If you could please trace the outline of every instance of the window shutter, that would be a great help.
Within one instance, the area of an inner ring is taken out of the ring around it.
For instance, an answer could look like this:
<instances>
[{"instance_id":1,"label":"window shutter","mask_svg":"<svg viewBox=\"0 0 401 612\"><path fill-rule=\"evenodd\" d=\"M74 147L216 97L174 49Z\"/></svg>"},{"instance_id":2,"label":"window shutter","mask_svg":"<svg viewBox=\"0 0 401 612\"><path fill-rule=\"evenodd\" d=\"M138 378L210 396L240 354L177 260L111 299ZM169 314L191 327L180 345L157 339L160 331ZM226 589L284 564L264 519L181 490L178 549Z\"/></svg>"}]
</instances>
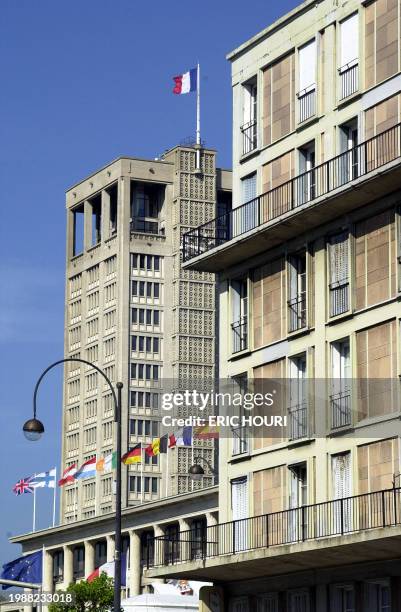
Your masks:
<instances>
[{"instance_id":1,"label":"window shutter","mask_svg":"<svg viewBox=\"0 0 401 612\"><path fill-rule=\"evenodd\" d=\"M302 91L312 85L315 85L316 81L316 40L314 39L299 49L299 91Z\"/></svg>"},{"instance_id":2,"label":"window shutter","mask_svg":"<svg viewBox=\"0 0 401 612\"><path fill-rule=\"evenodd\" d=\"M341 67L342 67L358 59L359 55L359 42L358 13L355 13L343 21L340 25L341 51L340 54Z\"/></svg>"},{"instance_id":3,"label":"window shutter","mask_svg":"<svg viewBox=\"0 0 401 612\"><path fill-rule=\"evenodd\" d=\"M242 203L245 203L256 198L256 173L242 179Z\"/></svg>"},{"instance_id":4,"label":"window shutter","mask_svg":"<svg viewBox=\"0 0 401 612\"><path fill-rule=\"evenodd\" d=\"M330 284L343 284L348 281L349 270L348 259L348 232L342 232L330 238L329 249L330 282Z\"/></svg>"}]
</instances>

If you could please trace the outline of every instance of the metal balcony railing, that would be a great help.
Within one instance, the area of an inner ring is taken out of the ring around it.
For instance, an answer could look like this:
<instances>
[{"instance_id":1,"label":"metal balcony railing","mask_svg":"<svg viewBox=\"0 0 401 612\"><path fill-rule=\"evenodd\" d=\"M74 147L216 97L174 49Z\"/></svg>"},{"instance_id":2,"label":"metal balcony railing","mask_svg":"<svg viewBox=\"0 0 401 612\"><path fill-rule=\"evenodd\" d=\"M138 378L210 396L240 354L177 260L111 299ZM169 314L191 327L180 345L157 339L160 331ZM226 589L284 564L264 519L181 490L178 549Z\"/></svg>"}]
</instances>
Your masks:
<instances>
[{"instance_id":1,"label":"metal balcony railing","mask_svg":"<svg viewBox=\"0 0 401 612\"><path fill-rule=\"evenodd\" d=\"M352 421L351 416L351 393L349 389L344 389L330 396L331 418L331 428L334 429L350 426Z\"/></svg>"},{"instance_id":2,"label":"metal balcony railing","mask_svg":"<svg viewBox=\"0 0 401 612\"><path fill-rule=\"evenodd\" d=\"M245 350L248 346L248 322L246 316L237 321L231 324L232 332L232 352L235 353Z\"/></svg>"},{"instance_id":3,"label":"metal balcony railing","mask_svg":"<svg viewBox=\"0 0 401 612\"><path fill-rule=\"evenodd\" d=\"M389 527L401 524L401 488L393 488L290 509L282 511L219 524L206 527L201 544L195 536L193 530L183 531L173 539L169 539L164 536L155 538L155 558L148 568L173 565L198 559L200 555L205 559L287 544L293 544L304 541L345 535L377 528Z\"/></svg>"},{"instance_id":4,"label":"metal balcony railing","mask_svg":"<svg viewBox=\"0 0 401 612\"><path fill-rule=\"evenodd\" d=\"M297 95L299 103L299 123L301 123L312 117L316 114L316 88L315 84L313 84L301 91Z\"/></svg>"},{"instance_id":5,"label":"metal balcony railing","mask_svg":"<svg viewBox=\"0 0 401 612\"><path fill-rule=\"evenodd\" d=\"M358 91L359 86L358 81L358 60L356 59L339 68L340 80L340 101L348 97L354 93Z\"/></svg>"},{"instance_id":6,"label":"metal balcony railing","mask_svg":"<svg viewBox=\"0 0 401 612\"><path fill-rule=\"evenodd\" d=\"M401 123L365 141L306 172L301 174L232 210L202 225L183 234L183 262L188 261L254 229L295 209L299 206L322 196L401 157L400 145ZM305 185L310 185L305 199Z\"/></svg>"},{"instance_id":7,"label":"metal balcony railing","mask_svg":"<svg viewBox=\"0 0 401 612\"><path fill-rule=\"evenodd\" d=\"M307 403L303 401L303 403L289 407L288 410L288 436L290 440L296 440L304 438L308 436L308 416Z\"/></svg>"},{"instance_id":8,"label":"metal balcony railing","mask_svg":"<svg viewBox=\"0 0 401 612\"><path fill-rule=\"evenodd\" d=\"M343 280L332 283L329 286L330 310L330 315L331 317L339 315L344 313L348 311L350 306L349 301L349 284L348 279L343 279Z\"/></svg>"},{"instance_id":9,"label":"metal balcony railing","mask_svg":"<svg viewBox=\"0 0 401 612\"><path fill-rule=\"evenodd\" d=\"M241 129L243 142L242 154L245 155L253 151L257 148L257 122L254 120L243 125L240 129Z\"/></svg>"},{"instance_id":10,"label":"metal balcony railing","mask_svg":"<svg viewBox=\"0 0 401 612\"><path fill-rule=\"evenodd\" d=\"M288 307L288 321L289 333L306 327L306 293L302 293L290 299L289 299L287 303Z\"/></svg>"}]
</instances>

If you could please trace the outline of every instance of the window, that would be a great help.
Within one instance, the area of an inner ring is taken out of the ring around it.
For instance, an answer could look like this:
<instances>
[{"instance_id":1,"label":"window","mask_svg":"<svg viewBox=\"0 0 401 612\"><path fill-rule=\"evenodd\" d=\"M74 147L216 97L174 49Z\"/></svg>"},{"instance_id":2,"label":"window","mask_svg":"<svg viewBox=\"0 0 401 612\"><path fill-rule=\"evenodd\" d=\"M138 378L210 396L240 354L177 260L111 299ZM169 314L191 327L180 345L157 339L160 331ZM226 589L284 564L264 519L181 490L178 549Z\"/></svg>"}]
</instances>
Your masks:
<instances>
[{"instance_id":1,"label":"window","mask_svg":"<svg viewBox=\"0 0 401 612\"><path fill-rule=\"evenodd\" d=\"M359 34L358 13L355 13L340 23L340 66L338 70L340 77L340 100L346 98L354 93L358 90L358 69L359 47Z\"/></svg>"},{"instance_id":2,"label":"window","mask_svg":"<svg viewBox=\"0 0 401 612\"><path fill-rule=\"evenodd\" d=\"M85 554L85 550L83 546L76 546L73 551L73 576L75 580L84 576L84 568Z\"/></svg>"},{"instance_id":3,"label":"window","mask_svg":"<svg viewBox=\"0 0 401 612\"><path fill-rule=\"evenodd\" d=\"M242 136L242 154L244 155L251 152L257 148L257 77L255 77L243 84L243 120L241 128Z\"/></svg>"},{"instance_id":4,"label":"window","mask_svg":"<svg viewBox=\"0 0 401 612\"><path fill-rule=\"evenodd\" d=\"M159 404L159 396L157 393L137 391L130 391L130 406L137 408L149 408L153 410L158 410Z\"/></svg>"},{"instance_id":5,"label":"window","mask_svg":"<svg viewBox=\"0 0 401 612\"><path fill-rule=\"evenodd\" d=\"M316 114L316 59L317 55L316 50L316 40L314 39L299 49L299 90L298 94L299 108L299 123L303 122L312 117Z\"/></svg>"},{"instance_id":6,"label":"window","mask_svg":"<svg viewBox=\"0 0 401 612\"><path fill-rule=\"evenodd\" d=\"M131 363L130 371L132 380L137 380L158 381L160 377L160 366L140 363Z\"/></svg>"},{"instance_id":7,"label":"window","mask_svg":"<svg viewBox=\"0 0 401 612\"><path fill-rule=\"evenodd\" d=\"M310 612L310 598L309 591L302 589L303 590L290 591L288 594L288 612Z\"/></svg>"},{"instance_id":8,"label":"window","mask_svg":"<svg viewBox=\"0 0 401 612\"><path fill-rule=\"evenodd\" d=\"M355 612L355 591L353 585L337 585L331 588L331 593L330 612Z\"/></svg>"},{"instance_id":9,"label":"window","mask_svg":"<svg viewBox=\"0 0 401 612\"><path fill-rule=\"evenodd\" d=\"M95 547L95 568L99 567L107 562L107 542L105 541L99 541L101 542L96 542Z\"/></svg>"},{"instance_id":10,"label":"window","mask_svg":"<svg viewBox=\"0 0 401 612\"><path fill-rule=\"evenodd\" d=\"M159 216L164 198L164 186L150 183L131 182L131 226L133 231L156 234L159 232Z\"/></svg>"},{"instance_id":11,"label":"window","mask_svg":"<svg viewBox=\"0 0 401 612\"><path fill-rule=\"evenodd\" d=\"M349 238L348 231L344 231L330 237L328 241L329 288L329 308L330 316L336 316L348 311L350 307L349 298Z\"/></svg>"},{"instance_id":12,"label":"window","mask_svg":"<svg viewBox=\"0 0 401 612\"><path fill-rule=\"evenodd\" d=\"M249 428L242 426L232 428L232 432L233 443L232 449L233 456L247 452L248 448ZM233 377L233 382L237 387L234 391L243 394L247 392L248 379L247 374L245 373ZM235 408L241 422L242 417L246 413L241 402L241 405Z\"/></svg>"},{"instance_id":13,"label":"window","mask_svg":"<svg viewBox=\"0 0 401 612\"><path fill-rule=\"evenodd\" d=\"M63 581L64 567L64 555L62 550L53 553L53 583L59 583Z\"/></svg>"},{"instance_id":14,"label":"window","mask_svg":"<svg viewBox=\"0 0 401 612\"><path fill-rule=\"evenodd\" d=\"M350 354L350 346L349 339L345 339L332 343L331 348L332 387L332 393L330 398L331 410L331 426L333 429L351 425L351 402L350 379L351 375Z\"/></svg>"},{"instance_id":15,"label":"window","mask_svg":"<svg viewBox=\"0 0 401 612\"><path fill-rule=\"evenodd\" d=\"M258 176L254 173L250 175L241 179L242 203L246 203L256 198L256 177ZM242 230L245 231L247 230Z\"/></svg>"},{"instance_id":16,"label":"window","mask_svg":"<svg viewBox=\"0 0 401 612\"><path fill-rule=\"evenodd\" d=\"M272 593L270 594L262 595L257 597L257 612L279 612L279 602L277 593Z\"/></svg>"},{"instance_id":17,"label":"window","mask_svg":"<svg viewBox=\"0 0 401 612\"><path fill-rule=\"evenodd\" d=\"M238 598L234 598L230 599L229 604L229 612L249 612L250 609L248 597L236 597Z\"/></svg>"},{"instance_id":18,"label":"window","mask_svg":"<svg viewBox=\"0 0 401 612\"><path fill-rule=\"evenodd\" d=\"M160 324L160 311L141 308L131 308L131 319L132 325L138 326L139 325L144 325L158 327Z\"/></svg>"},{"instance_id":19,"label":"window","mask_svg":"<svg viewBox=\"0 0 401 612\"><path fill-rule=\"evenodd\" d=\"M288 261L289 277L288 319L288 331L292 332L306 327L307 321L306 312L307 314L307 282L306 251L290 256Z\"/></svg>"},{"instance_id":20,"label":"window","mask_svg":"<svg viewBox=\"0 0 401 612\"><path fill-rule=\"evenodd\" d=\"M233 280L231 285L232 305L232 321L231 325L232 331L232 352L235 353L244 350L248 347L248 292L247 279Z\"/></svg>"},{"instance_id":21,"label":"window","mask_svg":"<svg viewBox=\"0 0 401 612\"><path fill-rule=\"evenodd\" d=\"M150 436L157 437L158 433L158 421L152 421L144 419L130 419L130 435L143 436Z\"/></svg>"},{"instance_id":22,"label":"window","mask_svg":"<svg viewBox=\"0 0 401 612\"><path fill-rule=\"evenodd\" d=\"M290 402L288 413L289 439L293 440L300 439L308 435L308 413L307 398L306 375L306 354L291 358L289 363L290 369Z\"/></svg>"},{"instance_id":23,"label":"window","mask_svg":"<svg viewBox=\"0 0 401 612\"><path fill-rule=\"evenodd\" d=\"M154 564L154 535L153 531L145 531L141 533L141 552L140 557L142 566L149 567Z\"/></svg>"},{"instance_id":24,"label":"window","mask_svg":"<svg viewBox=\"0 0 401 612\"><path fill-rule=\"evenodd\" d=\"M367 612L391 612L391 590L389 580L382 580L384 581L372 582L368 582L364 584L364 610Z\"/></svg>"},{"instance_id":25,"label":"window","mask_svg":"<svg viewBox=\"0 0 401 612\"><path fill-rule=\"evenodd\" d=\"M133 476L129 476L129 490L134 493L141 494L143 486L144 493L150 493L153 495L158 493L158 477L149 477Z\"/></svg>"}]
</instances>

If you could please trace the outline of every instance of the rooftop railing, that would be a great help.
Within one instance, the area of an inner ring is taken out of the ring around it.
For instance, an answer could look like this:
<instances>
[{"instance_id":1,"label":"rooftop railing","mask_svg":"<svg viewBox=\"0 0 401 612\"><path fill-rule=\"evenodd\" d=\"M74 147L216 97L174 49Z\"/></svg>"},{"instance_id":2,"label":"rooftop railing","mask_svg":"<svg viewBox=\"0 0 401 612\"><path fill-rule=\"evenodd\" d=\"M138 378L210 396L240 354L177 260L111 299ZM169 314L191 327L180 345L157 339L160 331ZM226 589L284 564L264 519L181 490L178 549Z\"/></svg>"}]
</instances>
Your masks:
<instances>
[{"instance_id":1,"label":"rooftop railing","mask_svg":"<svg viewBox=\"0 0 401 612\"><path fill-rule=\"evenodd\" d=\"M401 524L401 488L392 488L365 494L337 499L325 502L293 508L282 511L205 527L201 541L194 529L181 532L171 539L163 536L154 538L154 557L147 567L158 567L193 561L200 558L204 559L240 553L287 544L294 544L305 541L338 536L342 536L371 529L389 527Z\"/></svg>"},{"instance_id":2,"label":"rooftop railing","mask_svg":"<svg viewBox=\"0 0 401 612\"><path fill-rule=\"evenodd\" d=\"M188 261L230 241L258 227L322 196L361 177L370 173L401 156L400 144L401 140L401 123L385 131L332 158L304 173L299 175L232 210L202 225L183 234L183 262Z\"/></svg>"}]
</instances>

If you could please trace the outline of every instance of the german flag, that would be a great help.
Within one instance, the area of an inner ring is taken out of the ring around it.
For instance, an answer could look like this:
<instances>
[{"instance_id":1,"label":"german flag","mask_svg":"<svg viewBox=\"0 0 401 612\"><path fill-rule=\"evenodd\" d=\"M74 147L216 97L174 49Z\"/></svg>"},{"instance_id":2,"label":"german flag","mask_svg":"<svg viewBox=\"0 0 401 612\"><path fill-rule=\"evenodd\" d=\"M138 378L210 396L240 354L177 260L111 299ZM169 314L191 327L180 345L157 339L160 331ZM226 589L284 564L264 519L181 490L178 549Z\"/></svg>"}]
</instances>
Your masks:
<instances>
[{"instance_id":1,"label":"german flag","mask_svg":"<svg viewBox=\"0 0 401 612\"><path fill-rule=\"evenodd\" d=\"M121 457L121 462L126 465L132 465L130 464L140 463L142 460L142 447L141 443L140 443L131 449Z\"/></svg>"}]
</instances>

